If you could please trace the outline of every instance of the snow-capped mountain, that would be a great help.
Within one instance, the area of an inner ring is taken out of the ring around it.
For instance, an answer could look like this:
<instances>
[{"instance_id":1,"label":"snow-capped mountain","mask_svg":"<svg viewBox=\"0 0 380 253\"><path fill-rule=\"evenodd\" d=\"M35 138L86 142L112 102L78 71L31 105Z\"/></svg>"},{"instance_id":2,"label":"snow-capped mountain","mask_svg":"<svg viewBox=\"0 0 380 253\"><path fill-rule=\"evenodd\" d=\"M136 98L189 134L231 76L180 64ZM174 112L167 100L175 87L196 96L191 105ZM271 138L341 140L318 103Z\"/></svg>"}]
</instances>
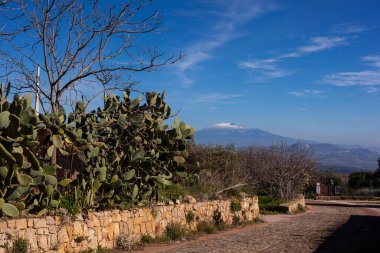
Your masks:
<instances>
[{"instance_id":1,"label":"snow-capped mountain","mask_svg":"<svg viewBox=\"0 0 380 253\"><path fill-rule=\"evenodd\" d=\"M233 144L238 147L242 147L252 145L263 146L267 146L284 142L288 145L294 144L298 142L309 143L317 143L312 141L305 141L273 134L259 129L246 128L242 126L232 123L219 123L207 128L202 129L196 131L195 138L195 142L203 144L222 145Z\"/></svg>"},{"instance_id":2,"label":"snow-capped mountain","mask_svg":"<svg viewBox=\"0 0 380 253\"><path fill-rule=\"evenodd\" d=\"M237 148L246 147L250 145L259 146L268 146L275 144L285 143L289 146L297 147L305 147L310 149L315 159L320 163L322 168L333 168L339 171L348 173L357 169L373 170L377 168L377 159L380 153L372 151L367 148L345 145L341 145L325 143L321 143L309 140L302 140L278 135L267 132L260 129L248 128L232 123L219 123L210 127L195 131L195 142L199 144L212 145L221 145L234 144Z\"/></svg>"}]
</instances>

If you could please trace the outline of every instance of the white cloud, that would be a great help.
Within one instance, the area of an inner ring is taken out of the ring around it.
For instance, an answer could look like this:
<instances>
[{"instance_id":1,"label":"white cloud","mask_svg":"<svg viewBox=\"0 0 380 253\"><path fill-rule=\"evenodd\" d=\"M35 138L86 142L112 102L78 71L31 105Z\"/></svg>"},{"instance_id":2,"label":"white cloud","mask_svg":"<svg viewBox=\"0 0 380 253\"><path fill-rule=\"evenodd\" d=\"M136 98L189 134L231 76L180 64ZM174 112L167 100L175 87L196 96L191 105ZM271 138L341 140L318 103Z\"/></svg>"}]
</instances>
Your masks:
<instances>
[{"instance_id":1,"label":"white cloud","mask_svg":"<svg viewBox=\"0 0 380 253\"><path fill-rule=\"evenodd\" d=\"M289 58L297 58L302 56L302 54L297 52L290 52L292 53L288 53L282 54L277 57L278 59Z\"/></svg>"},{"instance_id":2,"label":"white cloud","mask_svg":"<svg viewBox=\"0 0 380 253\"><path fill-rule=\"evenodd\" d=\"M328 75L322 79L322 82L327 84L331 84L337 86L373 86L380 85L380 71L376 71L366 70L368 71L348 72L344 72L336 73Z\"/></svg>"},{"instance_id":3,"label":"white cloud","mask_svg":"<svg viewBox=\"0 0 380 253\"><path fill-rule=\"evenodd\" d=\"M274 70L262 71L260 72L264 75L261 77L257 77L256 80L260 81L265 80L279 78L292 75L294 72L289 70L281 69L272 69Z\"/></svg>"},{"instance_id":4,"label":"white cloud","mask_svg":"<svg viewBox=\"0 0 380 253\"><path fill-rule=\"evenodd\" d=\"M371 56L370 54L370 56L366 56L362 58L363 61L370 62L372 66L379 67L380 67L380 55Z\"/></svg>"},{"instance_id":5,"label":"white cloud","mask_svg":"<svg viewBox=\"0 0 380 253\"><path fill-rule=\"evenodd\" d=\"M190 101L192 103L223 103L227 101L231 101L244 96L241 94L235 94L217 93L213 93L211 94L203 94L199 95L195 98Z\"/></svg>"},{"instance_id":6,"label":"white cloud","mask_svg":"<svg viewBox=\"0 0 380 253\"><path fill-rule=\"evenodd\" d=\"M330 30L334 33L341 34L352 34L364 32L369 30L369 28L365 26L356 24L348 23L343 23L332 26L334 27Z\"/></svg>"},{"instance_id":7,"label":"white cloud","mask_svg":"<svg viewBox=\"0 0 380 253\"><path fill-rule=\"evenodd\" d=\"M279 78L291 75L294 72L284 69L277 68L274 64L278 60L275 58L268 58L268 59L245 61L240 62L239 65L240 67L255 71L259 73L261 75L253 77L255 81L264 81L270 79Z\"/></svg>"},{"instance_id":8,"label":"white cloud","mask_svg":"<svg viewBox=\"0 0 380 253\"><path fill-rule=\"evenodd\" d=\"M310 44L300 47L292 52L280 54L276 56L271 58L261 59L248 60L239 62L239 66L251 70L261 75L254 77L254 81L264 81L270 79L279 78L291 75L295 72L291 70L281 69L276 67L275 63L288 58L299 58L304 56L304 55L328 49L339 46L348 44L346 37L317 36L310 38Z\"/></svg>"},{"instance_id":9,"label":"white cloud","mask_svg":"<svg viewBox=\"0 0 380 253\"><path fill-rule=\"evenodd\" d=\"M332 48L338 46L347 44L347 39L344 37L339 37L321 36L317 36L319 37L314 37L309 40L311 40L311 44L306 46L299 47L299 51L301 52L310 53Z\"/></svg>"},{"instance_id":10,"label":"white cloud","mask_svg":"<svg viewBox=\"0 0 380 253\"><path fill-rule=\"evenodd\" d=\"M276 61L276 59L264 59L262 60L243 61L241 62L239 64L240 67L251 69L268 70L273 70L277 68L271 63L277 62Z\"/></svg>"},{"instance_id":11,"label":"white cloud","mask_svg":"<svg viewBox=\"0 0 380 253\"><path fill-rule=\"evenodd\" d=\"M204 39L192 44L185 49L185 58L177 64L179 70L183 73L190 69L199 63L207 60L212 57L213 51L220 47L227 42L240 36L240 34L237 30L239 26L243 25L256 18L266 12L276 9L276 6L268 1L237 0L231 1L225 0L213 3L220 7L220 11L212 13L219 19L213 30L209 31L210 36Z\"/></svg>"},{"instance_id":12,"label":"white cloud","mask_svg":"<svg viewBox=\"0 0 380 253\"><path fill-rule=\"evenodd\" d=\"M376 93L378 90L378 88L373 87L369 87L365 89L366 92L370 94L372 93Z\"/></svg>"},{"instance_id":13,"label":"white cloud","mask_svg":"<svg viewBox=\"0 0 380 253\"><path fill-rule=\"evenodd\" d=\"M305 90L300 90L289 92L287 93L289 94L298 97L307 97L312 96L323 97L326 92L322 90L315 90L303 89Z\"/></svg>"}]
</instances>

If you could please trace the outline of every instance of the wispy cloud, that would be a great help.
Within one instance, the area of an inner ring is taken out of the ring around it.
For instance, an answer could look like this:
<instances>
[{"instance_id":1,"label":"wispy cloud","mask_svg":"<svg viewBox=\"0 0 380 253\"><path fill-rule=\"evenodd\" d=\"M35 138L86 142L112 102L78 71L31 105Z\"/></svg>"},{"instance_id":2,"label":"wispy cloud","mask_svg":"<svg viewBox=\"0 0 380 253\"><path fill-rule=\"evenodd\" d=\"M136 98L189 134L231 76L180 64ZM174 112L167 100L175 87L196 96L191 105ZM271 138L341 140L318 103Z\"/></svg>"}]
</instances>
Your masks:
<instances>
[{"instance_id":1,"label":"wispy cloud","mask_svg":"<svg viewBox=\"0 0 380 253\"><path fill-rule=\"evenodd\" d=\"M351 23L341 23L333 26L331 30L332 33L341 34L351 34L364 32L369 30L369 28L365 26L357 24Z\"/></svg>"},{"instance_id":2,"label":"wispy cloud","mask_svg":"<svg viewBox=\"0 0 380 253\"><path fill-rule=\"evenodd\" d=\"M380 85L380 71L376 71L368 70L367 71L349 72L344 72L336 73L328 75L322 79L322 82L327 84L331 84L337 86L373 86Z\"/></svg>"},{"instance_id":3,"label":"wispy cloud","mask_svg":"<svg viewBox=\"0 0 380 253\"><path fill-rule=\"evenodd\" d=\"M296 97L306 97L315 96L321 98L321 97L325 97L326 92L322 90L315 90L303 89L305 90L300 90L288 92L288 94L292 95Z\"/></svg>"},{"instance_id":4,"label":"wispy cloud","mask_svg":"<svg viewBox=\"0 0 380 253\"><path fill-rule=\"evenodd\" d=\"M369 62L372 66L379 67L380 67L380 55L376 55L374 56L368 55L370 56L366 56L361 59L364 61Z\"/></svg>"},{"instance_id":5,"label":"wispy cloud","mask_svg":"<svg viewBox=\"0 0 380 253\"><path fill-rule=\"evenodd\" d=\"M237 94L217 93L213 93L211 94L200 94L190 101L190 103L196 104L207 103L229 103L237 101L235 100L242 97L244 96L241 94Z\"/></svg>"},{"instance_id":6,"label":"wispy cloud","mask_svg":"<svg viewBox=\"0 0 380 253\"><path fill-rule=\"evenodd\" d=\"M292 51L284 53L281 53L270 58L247 60L239 62L238 66L254 71L259 75L254 77L254 81L264 81L268 79L279 78L291 75L296 71L278 68L275 63L291 58L299 58L309 54L341 46L348 45L350 40L355 34L369 30L367 27L353 24L338 24L331 30L335 35L321 36L317 36L309 38L309 42L307 44L300 46ZM380 57L374 56L367 56L365 59L375 65L380 65Z\"/></svg>"},{"instance_id":7,"label":"wispy cloud","mask_svg":"<svg viewBox=\"0 0 380 253\"><path fill-rule=\"evenodd\" d=\"M263 81L271 79L283 77L291 75L294 72L288 70L279 68L275 66L275 62L277 62L277 59L273 58L268 58L270 59L257 60L247 61L243 61L239 63L239 67L240 67L252 70L257 72L261 75L256 75L254 78L255 81Z\"/></svg>"},{"instance_id":8,"label":"wispy cloud","mask_svg":"<svg viewBox=\"0 0 380 253\"><path fill-rule=\"evenodd\" d=\"M303 46L299 48L299 52L308 53L310 53L328 49L342 45L344 45L348 44L347 39L346 37L339 37L321 36L317 36L319 37L314 37L310 39L311 43L309 45Z\"/></svg>"},{"instance_id":9,"label":"wispy cloud","mask_svg":"<svg viewBox=\"0 0 380 253\"><path fill-rule=\"evenodd\" d=\"M376 93L379 89L374 87L369 87L365 89L366 92L370 94L372 93Z\"/></svg>"},{"instance_id":10,"label":"wispy cloud","mask_svg":"<svg viewBox=\"0 0 380 253\"><path fill-rule=\"evenodd\" d=\"M178 68L185 80L187 80L187 85L191 79L183 74L199 63L207 60L211 58L215 50L231 40L240 36L241 34L238 30L239 27L258 17L264 13L273 10L277 8L277 6L269 1L237 0L232 1L225 0L215 2L221 10L213 13L213 14L218 20L213 29L208 34L213 34L204 39L196 42L188 46L185 50L185 58L177 64ZM194 14L194 11L190 11Z\"/></svg>"},{"instance_id":11,"label":"wispy cloud","mask_svg":"<svg viewBox=\"0 0 380 253\"><path fill-rule=\"evenodd\" d=\"M240 67L255 71L260 75L254 78L255 81L262 81L270 79L279 78L291 75L295 72L294 71L280 68L276 66L276 63L282 60L289 58L299 58L311 53L328 49L342 45L348 44L346 37L340 37L320 36L310 38L310 43L306 45L299 47L295 51L287 53L283 53L278 55L271 58L250 60L247 60L239 62Z\"/></svg>"},{"instance_id":12,"label":"wispy cloud","mask_svg":"<svg viewBox=\"0 0 380 253\"><path fill-rule=\"evenodd\" d=\"M374 69L359 71L346 72L342 72L330 74L326 76L322 79L322 83L331 84L337 86L373 86L380 85L380 55L369 55L361 58L362 61L369 62L371 66L375 67ZM371 87L365 89L367 93L373 93L377 91L377 88Z\"/></svg>"}]
</instances>

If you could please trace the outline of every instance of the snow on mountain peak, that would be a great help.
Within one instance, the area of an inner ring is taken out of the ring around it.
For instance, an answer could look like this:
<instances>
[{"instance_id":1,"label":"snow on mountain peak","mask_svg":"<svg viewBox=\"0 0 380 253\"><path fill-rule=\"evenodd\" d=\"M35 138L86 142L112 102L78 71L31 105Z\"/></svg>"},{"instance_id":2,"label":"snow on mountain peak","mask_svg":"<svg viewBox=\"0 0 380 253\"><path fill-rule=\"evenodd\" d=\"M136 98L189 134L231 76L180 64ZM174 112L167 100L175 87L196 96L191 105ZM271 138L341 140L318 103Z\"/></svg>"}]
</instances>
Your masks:
<instances>
[{"instance_id":1,"label":"snow on mountain peak","mask_svg":"<svg viewBox=\"0 0 380 253\"><path fill-rule=\"evenodd\" d=\"M222 122L222 123L215 124L214 126L215 128L230 129L244 129L244 127L237 125L233 123L228 122L226 123Z\"/></svg>"}]
</instances>

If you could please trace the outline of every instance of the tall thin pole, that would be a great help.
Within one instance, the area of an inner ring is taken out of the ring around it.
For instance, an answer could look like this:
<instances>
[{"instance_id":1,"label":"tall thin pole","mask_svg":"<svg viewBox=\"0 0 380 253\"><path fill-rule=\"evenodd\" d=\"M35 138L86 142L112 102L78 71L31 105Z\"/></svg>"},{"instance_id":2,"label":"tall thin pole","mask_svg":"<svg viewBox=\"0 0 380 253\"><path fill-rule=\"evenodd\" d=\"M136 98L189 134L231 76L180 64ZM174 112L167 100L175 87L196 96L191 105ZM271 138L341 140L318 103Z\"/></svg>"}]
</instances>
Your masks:
<instances>
[{"instance_id":1,"label":"tall thin pole","mask_svg":"<svg viewBox=\"0 0 380 253\"><path fill-rule=\"evenodd\" d=\"M40 66L37 66L37 75L36 92L35 108L35 112L38 117L39 114L39 108L40 96L39 92L40 94Z\"/></svg>"}]
</instances>

